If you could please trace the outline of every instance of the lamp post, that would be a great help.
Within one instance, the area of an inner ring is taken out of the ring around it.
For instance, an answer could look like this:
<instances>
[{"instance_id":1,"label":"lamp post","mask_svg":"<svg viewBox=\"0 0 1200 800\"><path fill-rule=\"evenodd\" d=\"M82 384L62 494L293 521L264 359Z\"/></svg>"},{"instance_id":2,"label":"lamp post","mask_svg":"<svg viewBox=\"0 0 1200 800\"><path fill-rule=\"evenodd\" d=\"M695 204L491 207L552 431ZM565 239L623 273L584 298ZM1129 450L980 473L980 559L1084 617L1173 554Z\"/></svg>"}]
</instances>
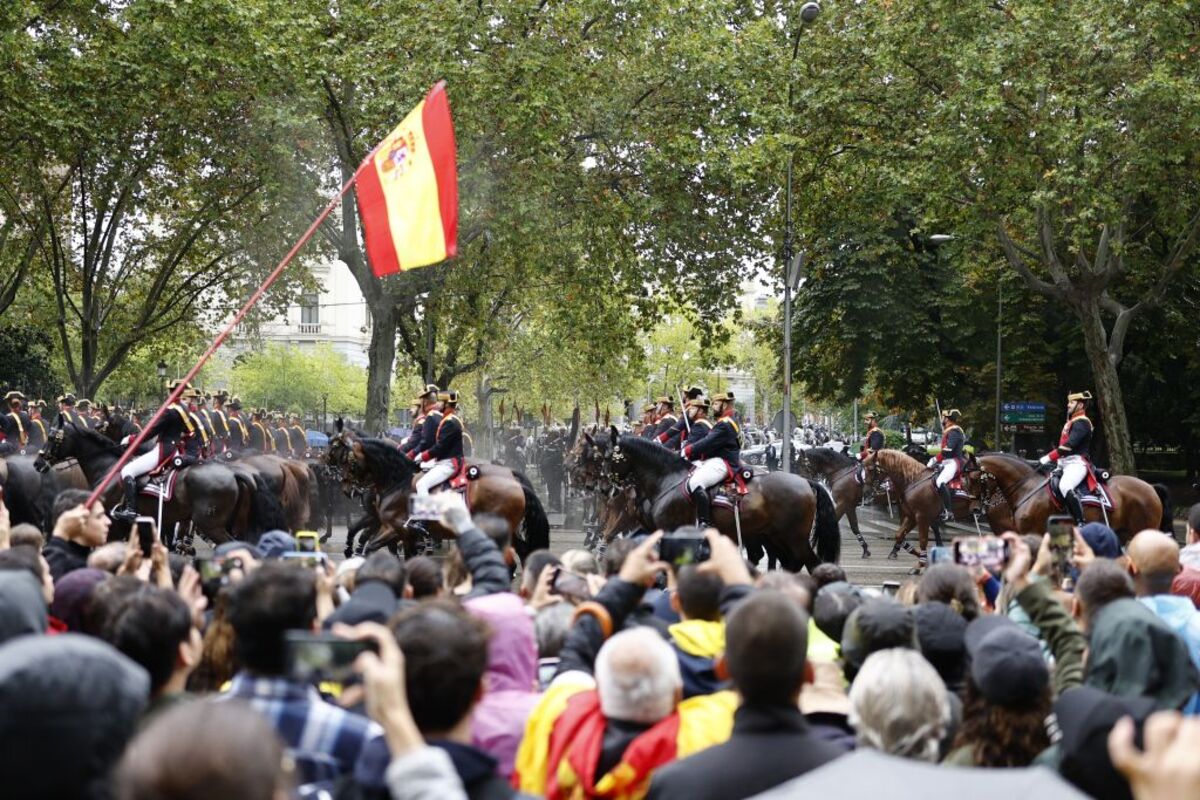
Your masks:
<instances>
[{"instance_id":1,"label":"lamp post","mask_svg":"<svg viewBox=\"0 0 1200 800\"><path fill-rule=\"evenodd\" d=\"M785 224L783 257L784 267L784 281L783 382L783 438L781 450L782 470L789 474L791 469L792 421L791 400L792 384L791 353L792 321L792 296L801 279L805 258L804 254L793 254L792 210L794 149L789 149L786 177L785 200ZM803 26L813 22L820 14L821 8L818 2L805 2L800 9L801 29L796 33L791 62L789 66L788 101L787 112L790 120L794 96L794 84L791 77L791 68L797 57Z\"/></svg>"},{"instance_id":2,"label":"lamp post","mask_svg":"<svg viewBox=\"0 0 1200 800\"><path fill-rule=\"evenodd\" d=\"M322 424L321 428L322 432L328 431L327 424L327 407L328 393L322 393Z\"/></svg>"},{"instance_id":3,"label":"lamp post","mask_svg":"<svg viewBox=\"0 0 1200 800\"><path fill-rule=\"evenodd\" d=\"M168 366L165 361L161 360L156 364L156 371L160 386L160 390L164 399L166 395L165 390L165 381L168 371Z\"/></svg>"}]
</instances>

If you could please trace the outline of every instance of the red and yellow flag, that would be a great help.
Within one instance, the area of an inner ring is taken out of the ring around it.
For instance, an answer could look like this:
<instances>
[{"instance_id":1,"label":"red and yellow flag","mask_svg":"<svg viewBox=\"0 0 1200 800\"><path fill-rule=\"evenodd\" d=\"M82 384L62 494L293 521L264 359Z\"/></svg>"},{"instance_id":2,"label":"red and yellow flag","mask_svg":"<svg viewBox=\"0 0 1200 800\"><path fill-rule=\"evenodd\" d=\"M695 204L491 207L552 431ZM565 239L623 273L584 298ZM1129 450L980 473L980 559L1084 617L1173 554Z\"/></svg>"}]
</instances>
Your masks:
<instances>
[{"instance_id":1,"label":"red and yellow flag","mask_svg":"<svg viewBox=\"0 0 1200 800\"><path fill-rule=\"evenodd\" d=\"M452 121L444 82L439 82L402 122L364 161L357 173L356 190L365 233L366 251L374 274L379 277L440 262L456 255L458 214L456 152Z\"/></svg>"}]
</instances>

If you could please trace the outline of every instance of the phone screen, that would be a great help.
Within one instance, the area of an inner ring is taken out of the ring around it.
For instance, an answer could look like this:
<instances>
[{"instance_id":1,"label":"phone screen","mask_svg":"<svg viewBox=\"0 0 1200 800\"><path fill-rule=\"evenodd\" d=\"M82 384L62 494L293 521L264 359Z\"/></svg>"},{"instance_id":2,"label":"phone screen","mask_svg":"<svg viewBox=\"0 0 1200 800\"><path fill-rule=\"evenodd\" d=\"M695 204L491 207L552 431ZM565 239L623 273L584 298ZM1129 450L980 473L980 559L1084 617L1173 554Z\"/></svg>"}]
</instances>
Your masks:
<instances>
[{"instance_id":1,"label":"phone screen","mask_svg":"<svg viewBox=\"0 0 1200 800\"><path fill-rule=\"evenodd\" d=\"M221 559L210 557L197 557L194 562L202 582L208 582L218 580L223 576L223 567Z\"/></svg>"},{"instance_id":2,"label":"phone screen","mask_svg":"<svg viewBox=\"0 0 1200 800\"><path fill-rule=\"evenodd\" d=\"M155 520L152 517L140 516L136 518L135 524L138 538L139 547L142 553L143 557L150 557L156 538Z\"/></svg>"},{"instance_id":3,"label":"phone screen","mask_svg":"<svg viewBox=\"0 0 1200 800\"><path fill-rule=\"evenodd\" d=\"M322 568L326 560L326 554L322 552L299 551L284 552L281 557L283 560L311 569L318 569Z\"/></svg>"},{"instance_id":4,"label":"phone screen","mask_svg":"<svg viewBox=\"0 0 1200 800\"><path fill-rule=\"evenodd\" d=\"M356 677L352 666L359 654L365 651L375 651L374 642L343 639L328 633L313 633L298 631L289 631L286 635L285 645L288 674L292 679L306 683L335 682L345 684L351 682Z\"/></svg>"},{"instance_id":5,"label":"phone screen","mask_svg":"<svg viewBox=\"0 0 1200 800\"><path fill-rule=\"evenodd\" d=\"M298 532L296 536L297 550L303 552L317 552L319 548L318 543L318 537L316 533L310 532Z\"/></svg>"},{"instance_id":6,"label":"phone screen","mask_svg":"<svg viewBox=\"0 0 1200 800\"><path fill-rule=\"evenodd\" d=\"M423 496L413 493L409 498L409 511L408 518L415 520L425 520L436 521L441 518L441 514L436 505L436 500L433 496L427 495Z\"/></svg>"},{"instance_id":7,"label":"phone screen","mask_svg":"<svg viewBox=\"0 0 1200 800\"><path fill-rule=\"evenodd\" d=\"M558 566L554 568L550 588L551 593L574 599L587 599L591 597L590 590L585 579Z\"/></svg>"},{"instance_id":8,"label":"phone screen","mask_svg":"<svg viewBox=\"0 0 1200 800\"><path fill-rule=\"evenodd\" d=\"M1009 550L1007 542L995 536L972 537L956 538L952 544L955 563L969 567L980 566L990 569L1002 568L1008 560Z\"/></svg>"},{"instance_id":9,"label":"phone screen","mask_svg":"<svg viewBox=\"0 0 1200 800\"><path fill-rule=\"evenodd\" d=\"M882 585L882 594L893 597L897 595L900 587L900 583L893 581L885 581Z\"/></svg>"},{"instance_id":10,"label":"phone screen","mask_svg":"<svg viewBox=\"0 0 1200 800\"><path fill-rule=\"evenodd\" d=\"M934 546L929 548L928 555L930 564L947 563L954 560L954 554L951 547L945 546Z\"/></svg>"},{"instance_id":11,"label":"phone screen","mask_svg":"<svg viewBox=\"0 0 1200 800\"><path fill-rule=\"evenodd\" d=\"M692 564L698 564L708 560L711 554L711 549L707 541L702 534L685 533L681 534L677 532L664 536L659 543L659 558L677 568Z\"/></svg>"},{"instance_id":12,"label":"phone screen","mask_svg":"<svg viewBox=\"0 0 1200 800\"><path fill-rule=\"evenodd\" d=\"M1071 566L1070 562L1074 548L1074 519L1067 515L1056 515L1050 517L1047 522L1047 531L1050 537L1050 547L1053 560L1052 564L1055 580L1060 581L1068 575Z\"/></svg>"}]
</instances>

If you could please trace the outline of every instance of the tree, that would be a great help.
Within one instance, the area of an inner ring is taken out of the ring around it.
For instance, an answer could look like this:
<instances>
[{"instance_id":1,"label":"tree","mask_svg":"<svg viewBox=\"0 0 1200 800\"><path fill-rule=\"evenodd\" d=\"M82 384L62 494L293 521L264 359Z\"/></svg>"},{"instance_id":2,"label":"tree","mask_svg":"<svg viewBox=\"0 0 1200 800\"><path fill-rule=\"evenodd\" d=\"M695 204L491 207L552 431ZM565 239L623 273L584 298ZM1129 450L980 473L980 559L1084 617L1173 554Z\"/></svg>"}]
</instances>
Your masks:
<instances>
[{"instance_id":1,"label":"tree","mask_svg":"<svg viewBox=\"0 0 1200 800\"><path fill-rule=\"evenodd\" d=\"M232 391L240 396L246 405L311 414L321 409L326 395L328 410L359 415L365 406L366 378L365 373L327 345L319 345L308 352L278 344L270 344L262 350L241 355L235 360L231 382Z\"/></svg>"},{"instance_id":2,"label":"tree","mask_svg":"<svg viewBox=\"0 0 1200 800\"><path fill-rule=\"evenodd\" d=\"M810 202L799 213L802 238L818 238L822 216L830 207L871 220L899 209L912 209L914 232L950 231L978 252L968 263L984 264L1002 257L1029 290L1049 300L1052 313L1075 321L1070 335L1082 340L1114 469L1131 473L1135 466L1118 369L1134 321L1161 301L1183 271L1194 268L1192 257L1199 237L1200 97L1192 32L1200 22L1194 8L1170 4L1048 4L1029 1L995 3L917 0L909 3L836 3L818 21L804 60L793 137L805 145L797 151Z\"/></svg>"},{"instance_id":3,"label":"tree","mask_svg":"<svg viewBox=\"0 0 1200 800\"><path fill-rule=\"evenodd\" d=\"M29 55L9 79L23 108L5 108L27 122L8 128L19 145L8 167L19 180L5 211L20 219L49 278L50 322L57 334L69 380L80 394L91 395L140 346L187 324L219 322L221 301L256 285L272 255L279 253L296 224L291 201L297 189L308 196L289 119L259 97L284 88L263 45L263 22L287 5L270 0L247 4L230 0L173 6L169 14L156 2L139 0L97 7L83 3L42 4L20 32Z\"/></svg>"}]
</instances>

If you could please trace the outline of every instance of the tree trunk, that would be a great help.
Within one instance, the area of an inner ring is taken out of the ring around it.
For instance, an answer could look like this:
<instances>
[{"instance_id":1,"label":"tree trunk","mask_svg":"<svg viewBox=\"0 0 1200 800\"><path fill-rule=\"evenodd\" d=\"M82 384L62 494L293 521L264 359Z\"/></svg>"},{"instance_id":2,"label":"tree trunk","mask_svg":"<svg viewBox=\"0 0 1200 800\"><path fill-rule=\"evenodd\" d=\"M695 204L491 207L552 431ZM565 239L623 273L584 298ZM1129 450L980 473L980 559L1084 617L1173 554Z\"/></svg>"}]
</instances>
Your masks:
<instances>
[{"instance_id":1,"label":"tree trunk","mask_svg":"<svg viewBox=\"0 0 1200 800\"><path fill-rule=\"evenodd\" d=\"M1091 297L1083 300L1077 304L1077 312L1083 329L1085 350L1092 372L1095 383L1093 390L1101 413L1108 453L1109 466L1114 473L1132 475L1136 474L1135 458L1117 368L1109 354L1108 339L1097 298Z\"/></svg>"},{"instance_id":2,"label":"tree trunk","mask_svg":"<svg viewBox=\"0 0 1200 800\"><path fill-rule=\"evenodd\" d=\"M372 432L384 431L389 427L388 412L390 404L391 381L396 354L395 328L395 306L389 302L372 304L373 321L369 349L369 360L365 422L365 429Z\"/></svg>"}]
</instances>

